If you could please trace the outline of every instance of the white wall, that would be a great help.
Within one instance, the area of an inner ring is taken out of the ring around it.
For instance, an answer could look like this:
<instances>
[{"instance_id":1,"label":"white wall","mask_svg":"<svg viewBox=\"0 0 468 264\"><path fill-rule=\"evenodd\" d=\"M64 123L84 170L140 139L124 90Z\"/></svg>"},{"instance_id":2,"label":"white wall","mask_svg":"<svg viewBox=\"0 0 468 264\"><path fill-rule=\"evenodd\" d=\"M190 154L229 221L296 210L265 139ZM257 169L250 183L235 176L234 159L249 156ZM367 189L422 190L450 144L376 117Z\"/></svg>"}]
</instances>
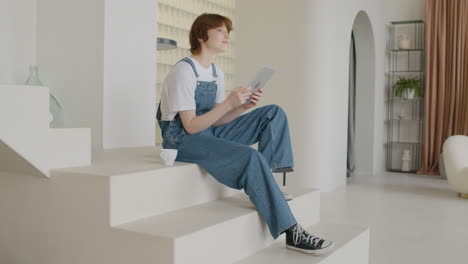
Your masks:
<instances>
[{"instance_id":1,"label":"white wall","mask_svg":"<svg viewBox=\"0 0 468 264\"><path fill-rule=\"evenodd\" d=\"M300 164L304 164L311 150L302 144L309 132L304 130L309 122L304 121L307 105L307 99L305 95L307 83L308 69L304 66L308 63L305 59L312 50L308 48L304 36L308 35L306 25L307 10L305 1L295 1L295 5L288 5L286 1L250 1L244 0L236 2L237 13L235 28L236 34L236 77L238 85L247 84L261 65L268 65L274 68L276 72L265 88L263 104L275 103L281 106L288 112L294 155L297 171ZM288 178L288 185L298 182L294 173L294 179ZM259 10L263 10L261 16L258 15Z\"/></svg>"},{"instance_id":2,"label":"white wall","mask_svg":"<svg viewBox=\"0 0 468 264\"><path fill-rule=\"evenodd\" d=\"M27 79L29 65L34 64L36 60L35 53L36 46L35 37L35 8L36 0L1 0L0 5L0 84L24 84Z\"/></svg>"},{"instance_id":3,"label":"white wall","mask_svg":"<svg viewBox=\"0 0 468 264\"><path fill-rule=\"evenodd\" d=\"M156 0L131 1L125 0L106 0L105 11L104 65L104 71L103 142L104 149L154 145L155 141L155 121L156 111L155 104L156 64L156 14L157 4Z\"/></svg>"},{"instance_id":4,"label":"white wall","mask_svg":"<svg viewBox=\"0 0 468 264\"><path fill-rule=\"evenodd\" d=\"M93 150L98 151L104 148L147 146L154 145L154 133L155 113L154 94L156 67L155 39L156 35L156 1L150 0L132 2L120 0L86 0L80 1L66 0L40 0L38 4L37 56L43 80L60 101L64 109L65 127L91 127Z\"/></svg>"},{"instance_id":5,"label":"white wall","mask_svg":"<svg viewBox=\"0 0 468 264\"><path fill-rule=\"evenodd\" d=\"M350 35L356 15L362 10L369 16L375 40L375 83L371 118L374 118L373 137L369 139L373 147L374 158L366 165L373 174L384 169L384 104L385 70L386 24L389 20L400 19L419 15L423 13L423 0L413 1L412 3L370 0L338 1L323 0L311 1L303 0L293 2L260 0L255 1L239 0L237 4L238 24L234 25L237 33L237 72L239 83L245 82L258 66L269 63L279 71L266 89L264 104L276 103L282 106L289 115L296 165L296 171L289 182L294 187L317 187L323 190L330 190L345 184L347 123L349 48ZM262 16L258 16L258 10L262 10Z\"/></svg>"},{"instance_id":6,"label":"white wall","mask_svg":"<svg viewBox=\"0 0 468 264\"><path fill-rule=\"evenodd\" d=\"M43 81L60 102L64 110L65 127L91 127L93 149L98 149L102 147L103 99L103 59L104 37L104 1L86 0L82 1L46 0L40 0L37 6L37 58Z\"/></svg>"},{"instance_id":7,"label":"white wall","mask_svg":"<svg viewBox=\"0 0 468 264\"><path fill-rule=\"evenodd\" d=\"M385 18L388 22L392 21L411 20L416 20L420 19L425 20L425 14L426 0L409 0L411 1L403 0L387 0L383 1L383 5L385 13Z\"/></svg>"},{"instance_id":8,"label":"white wall","mask_svg":"<svg viewBox=\"0 0 468 264\"><path fill-rule=\"evenodd\" d=\"M296 1L294 6L282 1L273 3L266 1L238 1L238 23L235 27L237 32L238 76L242 78L261 64L271 64L278 70L276 75L265 91L265 104L274 103L281 105L286 111L289 117L295 158L296 171L289 182L292 186L313 187L329 190L345 184L346 161L349 47L350 35L355 16L363 8L357 4L334 1ZM254 11L267 5L269 6L260 19Z\"/></svg>"}]
</instances>

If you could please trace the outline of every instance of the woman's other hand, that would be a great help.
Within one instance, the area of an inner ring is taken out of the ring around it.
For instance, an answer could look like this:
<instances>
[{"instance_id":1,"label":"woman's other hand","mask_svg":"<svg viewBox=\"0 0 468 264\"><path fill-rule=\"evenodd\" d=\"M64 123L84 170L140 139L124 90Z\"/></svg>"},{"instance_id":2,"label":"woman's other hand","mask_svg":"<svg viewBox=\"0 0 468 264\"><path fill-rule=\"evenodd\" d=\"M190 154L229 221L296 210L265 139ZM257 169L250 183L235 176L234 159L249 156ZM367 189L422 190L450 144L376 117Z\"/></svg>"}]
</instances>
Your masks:
<instances>
[{"instance_id":1,"label":"woman's other hand","mask_svg":"<svg viewBox=\"0 0 468 264\"><path fill-rule=\"evenodd\" d=\"M253 93L250 99L250 103L248 104L243 104L242 107L247 110L248 109L254 107L258 104L261 99L263 91L263 89L262 88L257 91Z\"/></svg>"},{"instance_id":2,"label":"woman's other hand","mask_svg":"<svg viewBox=\"0 0 468 264\"><path fill-rule=\"evenodd\" d=\"M251 97L252 93L250 92L252 88L250 87L238 87L234 89L233 89L226 100L226 101L232 108L236 108L244 104L245 101Z\"/></svg>"}]
</instances>

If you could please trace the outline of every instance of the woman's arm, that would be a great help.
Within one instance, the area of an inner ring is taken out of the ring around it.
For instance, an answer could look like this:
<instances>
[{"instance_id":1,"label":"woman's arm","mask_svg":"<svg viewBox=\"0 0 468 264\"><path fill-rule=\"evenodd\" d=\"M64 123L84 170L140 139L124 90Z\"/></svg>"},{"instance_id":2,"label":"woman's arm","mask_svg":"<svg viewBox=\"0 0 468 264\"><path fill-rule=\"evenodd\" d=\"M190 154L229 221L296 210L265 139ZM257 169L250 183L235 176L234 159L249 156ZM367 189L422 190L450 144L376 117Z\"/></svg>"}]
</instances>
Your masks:
<instances>
[{"instance_id":1,"label":"woman's arm","mask_svg":"<svg viewBox=\"0 0 468 264\"><path fill-rule=\"evenodd\" d=\"M229 123L238 117L248 109L249 109L256 106L259 102L261 98L263 91L263 89L258 89L260 90L254 93L253 93L251 98L250 99L250 104L243 104L235 108L228 112L214 123L215 128L216 127Z\"/></svg>"},{"instance_id":2,"label":"woman's arm","mask_svg":"<svg viewBox=\"0 0 468 264\"><path fill-rule=\"evenodd\" d=\"M212 110L200 116L196 116L195 110L181 111L179 113L183 125L188 134L195 134L200 132L214 124L221 118L231 111L238 108L251 96L250 87L238 87L232 91L226 100L221 103L216 105Z\"/></svg>"},{"instance_id":3,"label":"woman's arm","mask_svg":"<svg viewBox=\"0 0 468 264\"><path fill-rule=\"evenodd\" d=\"M241 106L240 106L233 109L228 112L214 123L214 127L217 127L228 123L232 121L238 117L243 113L244 113L246 109L245 109Z\"/></svg>"}]
</instances>

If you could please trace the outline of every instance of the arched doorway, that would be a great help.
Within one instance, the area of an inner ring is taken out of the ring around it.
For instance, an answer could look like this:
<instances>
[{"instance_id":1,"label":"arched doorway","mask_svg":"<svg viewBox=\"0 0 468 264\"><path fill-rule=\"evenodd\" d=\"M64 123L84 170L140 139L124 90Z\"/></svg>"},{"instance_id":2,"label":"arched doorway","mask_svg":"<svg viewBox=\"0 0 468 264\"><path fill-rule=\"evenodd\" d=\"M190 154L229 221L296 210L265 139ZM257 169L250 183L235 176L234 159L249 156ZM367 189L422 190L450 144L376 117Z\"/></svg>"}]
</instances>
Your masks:
<instances>
[{"instance_id":1,"label":"arched doorway","mask_svg":"<svg viewBox=\"0 0 468 264\"><path fill-rule=\"evenodd\" d=\"M347 167L347 177L351 176L355 174L372 175L374 164L374 131L375 73L375 41L371 23L366 11L359 11L355 18L350 36L349 98L348 117L348 144Z\"/></svg>"}]
</instances>

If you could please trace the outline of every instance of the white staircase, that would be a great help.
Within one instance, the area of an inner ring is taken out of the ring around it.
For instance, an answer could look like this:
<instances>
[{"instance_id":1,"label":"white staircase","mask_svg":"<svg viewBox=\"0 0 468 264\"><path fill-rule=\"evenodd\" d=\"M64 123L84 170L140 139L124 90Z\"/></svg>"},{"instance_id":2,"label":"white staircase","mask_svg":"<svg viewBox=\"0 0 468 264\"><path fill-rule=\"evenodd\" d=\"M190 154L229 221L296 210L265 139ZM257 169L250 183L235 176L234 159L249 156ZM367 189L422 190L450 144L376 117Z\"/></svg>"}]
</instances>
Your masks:
<instances>
[{"instance_id":1,"label":"white staircase","mask_svg":"<svg viewBox=\"0 0 468 264\"><path fill-rule=\"evenodd\" d=\"M147 218L120 226L118 228L153 236L155 239L164 240L171 245L171 251L176 253L171 263L232 263L250 255L272 243L271 235L252 204L246 195L241 194L230 198L210 202L158 216ZM317 204L319 200L319 191L307 190L296 194L299 196L290 203L296 216L308 225L317 223L319 215Z\"/></svg>"},{"instance_id":2,"label":"white staircase","mask_svg":"<svg viewBox=\"0 0 468 264\"><path fill-rule=\"evenodd\" d=\"M63 136L62 143L52 148L47 146L58 141L47 139L55 133L42 123L47 121L43 116L48 116L48 104L43 102L47 97L39 92L33 96L41 96L42 100L31 100L23 105L35 104L41 111L20 112L23 118L31 121L9 126L10 132L1 134L0 203L0 264L80 264L97 263L102 264L147 263L176 264L189 263L217 264L230 263L368 263L369 232L367 228L337 225L325 225L320 222L320 194L318 190L305 189L293 193L295 197L289 204L297 220L315 234L321 235L334 241L337 245L336 250L325 256L316 257L285 249L283 236L274 242L267 227L246 195L241 191L231 189L220 184L197 165L177 162L174 166L165 166L158 158L158 149L152 147L120 149L105 151L94 156L92 164L79 167L55 169L61 167L72 167L79 160L65 154L63 160L54 156L58 153L85 151L70 141L86 144L85 140ZM14 110L16 104L12 103L1 110L10 109L13 116L1 114L0 118L11 123L19 118ZM22 142L14 136L14 130L33 139ZM28 129L32 131L44 129L44 134L20 132ZM33 174L37 171L51 178L37 177ZM42 145L36 142L40 139L49 143ZM85 138L87 133L73 135ZM45 157L40 157L39 153L46 153ZM36 119L28 117L38 114ZM54 164L49 159L56 159ZM1 99L2 103L9 101Z\"/></svg>"}]
</instances>

